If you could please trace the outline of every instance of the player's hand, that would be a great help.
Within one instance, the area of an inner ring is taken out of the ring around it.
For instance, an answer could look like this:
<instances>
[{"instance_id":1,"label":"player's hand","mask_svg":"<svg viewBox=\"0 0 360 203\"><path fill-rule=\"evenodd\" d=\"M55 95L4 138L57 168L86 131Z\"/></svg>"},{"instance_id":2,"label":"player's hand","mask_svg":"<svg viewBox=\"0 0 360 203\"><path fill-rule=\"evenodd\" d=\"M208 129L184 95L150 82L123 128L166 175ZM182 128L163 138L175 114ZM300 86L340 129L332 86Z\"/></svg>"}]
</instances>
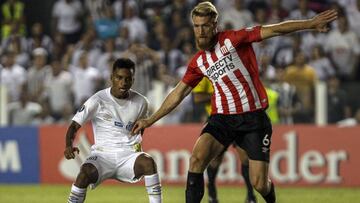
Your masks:
<instances>
[{"instance_id":1,"label":"player's hand","mask_svg":"<svg viewBox=\"0 0 360 203\"><path fill-rule=\"evenodd\" d=\"M136 121L131 131L131 134L132 136L137 134L144 130L146 128L150 126L151 125L149 121L146 119L141 119L137 121Z\"/></svg>"},{"instance_id":2,"label":"player's hand","mask_svg":"<svg viewBox=\"0 0 360 203\"><path fill-rule=\"evenodd\" d=\"M327 10L315 16L311 19L311 24L313 29L315 29L319 32L327 32L329 29L327 25L329 23L337 19L337 15L338 15L336 10Z\"/></svg>"},{"instance_id":3,"label":"player's hand","mask_svg":"<svg viewBox=\"0 0 360 203\"><path fill-rule=\"evenodd\" d=\"M66 147L64 153L65 158L68 159L74 159L76 154L75 153L76 151L78 155L80 151L77 147Z\"/></svg>"}]
</instances>

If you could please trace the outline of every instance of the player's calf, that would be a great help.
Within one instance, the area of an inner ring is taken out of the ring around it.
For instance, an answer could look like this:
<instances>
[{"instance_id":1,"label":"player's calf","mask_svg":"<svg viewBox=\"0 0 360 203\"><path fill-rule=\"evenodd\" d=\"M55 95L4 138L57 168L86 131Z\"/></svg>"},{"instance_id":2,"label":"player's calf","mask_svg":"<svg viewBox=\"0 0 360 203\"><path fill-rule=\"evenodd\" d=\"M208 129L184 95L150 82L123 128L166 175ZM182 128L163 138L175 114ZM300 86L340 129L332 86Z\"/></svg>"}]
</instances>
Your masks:
<instances>
[{"instance_id":1,"label":"player's calf","mask_svg":"<svg viewBox=\"0 0 360 203\"><path fill-rule=\"evenodd\" d=\"M74 185L75 185L80 188L86 188L90 185L88 184L94 183L97 181L98 177L98 172L95 166L89 163L84 163L86 164L83 164L77 177Z\"/></svg>"},{"instance_id":2,"label":"player's calf","mask_svg":"<svg viewBox=\"0 0 360 203\"><path fill-rule=\"evenodd\" d=\"M162 201L162 189L161 187L159 175L157 173L157 169L156 164L152 157L146 154L142 154L136 159L134 168L135 172L135 176L138 178L142 176L144 176L145 184L147 192L149 196L149 203L161 203Z\"/></svg>"},{"instance_id":3,"label":"player's calf","mask_svg":"<svg viewBox=\"0 0 360 203\"><path fill-rule=\"evenodd\" d=\"M86 197L86 193L88 185L97 181L98 177L98 171L92 164L86 163L84 164L83 164L78 175L74 184L72 185L70 194L68 199L68 203L83 203Z\"/></svg>"},{"instance_id":4,"label":"player's calf","mask_svg":"<svg viewBox=\"0 0 360 203\"><path fill-rule=\"evenodd\" d=\"M266 195L262 195L264 199L266 202L267 203L276 203L276 200L275 189L274 185L270 180L268 184L270 185L270 190Z\"/></svg>"}]
</instances>

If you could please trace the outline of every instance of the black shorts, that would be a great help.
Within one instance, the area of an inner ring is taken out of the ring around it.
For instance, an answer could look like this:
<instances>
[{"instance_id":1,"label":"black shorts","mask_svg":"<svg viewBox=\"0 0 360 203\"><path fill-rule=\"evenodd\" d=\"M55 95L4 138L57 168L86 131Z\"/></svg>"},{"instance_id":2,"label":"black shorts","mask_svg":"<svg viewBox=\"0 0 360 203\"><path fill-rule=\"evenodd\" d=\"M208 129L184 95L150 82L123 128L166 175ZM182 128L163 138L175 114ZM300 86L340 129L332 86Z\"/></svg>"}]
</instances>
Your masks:
<instances>
[{"instance_id":1,"label":"black shorts","mask_svg":"<svg viewBox=\"0 0 360 203\"><path fill-rule=\"evenodd\" d=\"M245 150L251 160L257 160L269 162L271 140L272 132L272 128L270 120L265 111L261 110L262 111L249 112L242 114L229 115L217 114L210 116L206 125L203 129L201 134L205 133L209 133L217 140L227 148L231 143L235 142L237 146L238 146Z\"/></svg>"}]
</instances>

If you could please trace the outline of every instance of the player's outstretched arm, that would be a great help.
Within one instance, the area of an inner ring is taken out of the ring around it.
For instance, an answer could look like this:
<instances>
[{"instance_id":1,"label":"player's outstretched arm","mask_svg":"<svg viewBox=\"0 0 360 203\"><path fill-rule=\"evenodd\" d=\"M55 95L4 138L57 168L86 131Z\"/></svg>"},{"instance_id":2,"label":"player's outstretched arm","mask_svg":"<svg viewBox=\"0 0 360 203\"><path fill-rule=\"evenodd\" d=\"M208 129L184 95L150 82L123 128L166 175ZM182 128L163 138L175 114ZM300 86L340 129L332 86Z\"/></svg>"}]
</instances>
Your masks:
<instances>
[{"instance_id":1,"label":"player's outstretched arm","mask_svg":"<svg viewBox=\"0 0 360 203\"><path fill-rule=\"evenodd\" d=\"M77 122L73 121L72 122L68 128L66 136L66 146L64 151L64 155L66 159L74 159L75 157L75 153L76 151L79 155L79 150L77 147L73 147L73 142L75 138L76 134L76 132L82 127Z\"/></svg>"},{"instance_id":2,"label":"player's outstretched arm","mask_svg":"<svg viewBox=\"0 0 360 203\"><path fill-rule=\"evenodd\" d=\"M131 132L132 135L138 134L140 131L150 126L157 121L169 113L190 93L192 89L192 87L180 81L176 86L167 96L159 109L147 119L141 119L137 121L136 122Z\"/></svg>"},{"instance_id":3,"label":"player's outstretched arm","mask_svg":"<svg viewBox=\"0 0 360 203\"><path fill-rule=\"evenodd\" d=\"M261 27L261 35L262 39L265 39L297 31L306 30L310 29L311 30L316 30L320 32L327 32L329 28L328 29L327 24L333 21L337 18L337 12L334 10L327 10L317 15L310 19L304 20L291 20L282 22L277 24L265 25Z\"/></svg>"}]
</instances>

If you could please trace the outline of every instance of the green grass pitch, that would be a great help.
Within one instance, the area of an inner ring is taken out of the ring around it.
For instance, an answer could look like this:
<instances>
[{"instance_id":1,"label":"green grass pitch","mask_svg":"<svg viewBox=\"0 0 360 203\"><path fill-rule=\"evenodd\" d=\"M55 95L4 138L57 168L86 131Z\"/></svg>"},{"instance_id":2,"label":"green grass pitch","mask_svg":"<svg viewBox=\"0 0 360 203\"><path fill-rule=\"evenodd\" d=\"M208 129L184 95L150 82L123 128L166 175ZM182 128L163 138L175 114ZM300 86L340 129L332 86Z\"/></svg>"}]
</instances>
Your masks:
<instances>
[{"instance_id":1,"label":"green grass pitch","mask_svg":"<svg viewBox=\"0 0 360 203\"><path fill-rule=\"evenodd\" d=\"M278 203L353 203L360 202L360 188L291 188L279 187L276 188L278 199ZM2 184L0 187L0 203L65 203L70 189L70 185L12 185ZM148 203L145 187L137 185L132 185L120 184L118 185L101 185L94 190L88 191L86 201L86 203ZM244 202L245 195L245 191L243 187L239 187L219 186L219 198L221 203L240 203ZM164 203L181 203L185 202L184 197L184 187L180 186L173 186L163 185L163 191ZM202 203L207 203L207 197L205 193ZM258 194L257 196L260 203L265 203Z\"/></svg>"}]
</instances>

